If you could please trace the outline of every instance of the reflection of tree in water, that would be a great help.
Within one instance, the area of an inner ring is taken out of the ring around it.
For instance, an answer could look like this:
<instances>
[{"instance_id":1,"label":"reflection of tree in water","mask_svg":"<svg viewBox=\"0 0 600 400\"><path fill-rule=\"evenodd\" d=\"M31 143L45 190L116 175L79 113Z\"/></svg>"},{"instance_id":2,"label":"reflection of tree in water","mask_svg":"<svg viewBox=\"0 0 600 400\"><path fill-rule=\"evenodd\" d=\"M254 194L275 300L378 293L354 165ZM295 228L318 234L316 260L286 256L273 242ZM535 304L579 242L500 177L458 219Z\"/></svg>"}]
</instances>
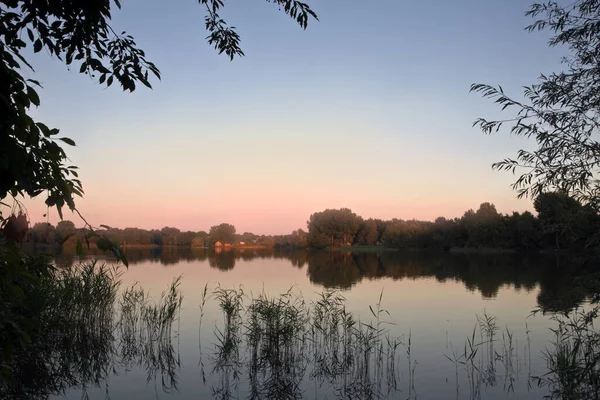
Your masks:
<instances>
[{"instance_id":1,"label":"reflection of tree in water","mask_svg":"<svg viewBox=\"0 0 600 400\"><path fill-rule=\"evenodd\" d=\"M323 251L310 253L308 260L308 267L307 272L311 282L320 284L328 288L339 288L348 289L361 280L363 275L351 254L344 252L327 252Z\"/></svg>"},{"instance_id":2,"label":"reflection of tree in water","mask_svg":"<svg viewBox=\"0 0 600 400\"><path fill-rule=\"evenodd\" d=\"M235 252L236 258L239 258L245 261L251 261L257 259L268 259L273 258L274 251L270 248L243 248L241 249L232 249L229 251Z\"/></svg>"},{"instance_id":3,"label":"reflection of tree in water","mask_svg":"<svg viewBox=\"0 0 600 400\"><path fill-rule=\"evenodd\" d=\"M538 304L543 311L548 312L561 312L568 311L582 304L592 293L599 293L593 283L598 282L598 278L586 279L588 275L585 270L585 263L580 260L557 257L552 260L553 264L549 266L548 270L544 273L540 274L540 291L537 297Z\"/></svg>"},{"instance_id":4,"label":"reflection of tree in water","mask_svg":"<svg viewBox=\"0 0 600 400\"><path fill-rule=\"evenodd\" d=\"M209 253L206 249L202 248L172 247L124 247L123 250L130 265L134 265L143 262L159 263L164 266L173 265L183 261L189 262L198 261L205 261L208 257ZM103 260L110 264L115 261L111 255L101 251L92 244L89 249L85 248L83 257L77 256L75 249L64 248L48 249L34 249L35 253L47 254L53 258L55 265L63 268L67 268L82 261L90 260L94 259Z\"/></svg>"},{"instance_id":5,"label":"reflection of tree in water","mask_svg":"<svg viewBox=\"0 0 600 400\"><path fill-rule=\"evenodd\" d=\"M580 303L595 291L589 287L589 280L581 282L574 278L582 274L582 260L560 258L552 255L490 254L476 254L384 251L379 253L363 253L290 250L283 250L267 248L249 249L214 250L166 247L162 248L125 248L130 265L142 262L158 262L164 265L173 265L182 261L201 261L208 260L211 267L224 271L234 269L236 260L251 261L265 259L281 259L300 269L307 264L307 274L311 282L325 287L349 289L363 279L391 278L395 280L433 278L440 282L451 281L462 282L468 290L478 292L485 298L495 298L502 286L510 286L518 290L530 291L539 286L538 304L546 311L567 310ZM56 255L56 265L68 265L78 258L68 250Z\"/></svg>"},{"instance_id":6,"label":"reflection of tree in water","mask_svg":"<svg viewBox=\"0 0 600 400\"><path fill-rule=\"evenodd\" d=\"M150 260L156 260L157 258L162 265L174 265L180 262L185 261L190 262L196 260L201 260L206 259L206 252L200 249L169 247L162 247L160 248L150 249ZM129 257L128 253L125 254Z\"/></svg>"},{"instance_id":7,"label":"reflection of tree in water","mask_svg":"<svg viewBox=\"0 0 600 400\"><path fill-rule=\"evenodd\" d=\"M593 292L576 283L576 277L580 268L576 262L567 263L563 262L559 268L556 264L557 257L539 255L526 256L513 254L505 255L463 254L412 252L352 253L337 252L316 252L309 255L307 272L311 282L330 288L350 288L364 278L370 279L391 278L395 280L429 278L434 278L441 283L450 280L463 283L468 290L480 292L484 298L495 298L501 287L510 285L516 289L530 291L539 285L540 291L538 302L542 309L549 311L568 310L579 304Z\"/></svg>"},{"instance_id":8,"label":"reflection of tree in water","mask_svg":"<svg viewBox=\"0 0 600 400\"><path fill-rule=\"evenodd\" d=\"M224 271L232 270L235 266L236 255L235 252L228 250L221 250L223 251L218 251L208 257L209 265L214 268Z\"/></svg>"},{"instance_id":9,"label":"reflection of tree in water","mask_svg":"<svg viewBox=\"0 0 600 400\"><path fill-rule=\"evenodd\" d=\"M495 298L501 286L510 285L516 289L530 291L534 289L540 274L540 269L532 268L528 258L511 255L507 255L457 254L442 260L443 264L441 268L448 272L448 278L464 283L467 288L472 291L479 291L484 298ZM435 276L439 280L438 275Z\"/></svg>"},{"instance_id":10,"label":"reflection of tree in water","mask_svg":"<svg viewBox=\"0 0 600 400\"><path fill-rule=\"evenodd\" d=\"M285 251L279 251L274 253L273 256L276 259L288 260L295 267L299 268L303 268L307 263L310 252L303 250L287 250L289 251L283 250Z\"/></svg>"}]
</instances>

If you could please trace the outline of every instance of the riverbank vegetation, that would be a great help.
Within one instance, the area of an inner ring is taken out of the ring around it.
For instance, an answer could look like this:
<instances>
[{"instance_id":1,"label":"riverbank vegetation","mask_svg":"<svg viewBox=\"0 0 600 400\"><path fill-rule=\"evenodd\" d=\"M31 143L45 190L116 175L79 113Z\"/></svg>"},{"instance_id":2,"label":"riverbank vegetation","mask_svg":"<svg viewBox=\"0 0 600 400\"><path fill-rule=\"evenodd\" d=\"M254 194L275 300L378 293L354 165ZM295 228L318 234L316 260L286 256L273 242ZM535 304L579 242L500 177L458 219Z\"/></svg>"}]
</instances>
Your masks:
<instances>
[{"instance_id":1,"label":"riverbank vegetation","mask_svg":"<svg viewBox=\"0 0 600 400\"><path fill-rule=\"evenodd\" d=\"M12 328L22 330L14 340L3 340L3 347L0 351L0 397L4 399L45 398L51 394L59 395L72 388L80 388L84 394L86 389L106 384L105 380L117 368L129 368L141 365L145 366L149 381L158 378L165 385L176 388L176 371L179 361L174 357L173 341L176 334L174 327L179 315L182 299L177 278L160 297L151 298L149 293L136 285L122 290L119 269L93 262L59 270L50 270L26 286L23 295L27 302L17 303L4 300L3 312L21 319L13 321ZM4 330L0 332L3 338L11 334L11 330Z\"/></svg>"},{"instance_id":2,"label":"riverbank vegetation","mask_svg":"<svg viewBox=\"0 0 600 400\"><path fill-rule=\"evenodd\" d=\"M563 192L542 193L533 201L537 216L529 212L506 214L500 214L492 203L482 203L477 210L467 210L462 217L449 219L441 216L434 221L365 219L348 209L328 209L311 215L307 224L307 231L299 229L288 235L259 235L248 232L237 234L234 225L225 223L211 227L209 231L181 231L177 228L167 227L157 230L107 228L102 234L121 246L188 247L249 247L318 248L380 249L384 248L441 250L464 249L483 251L558 251L581 252L592 251L598 246L600 238L600 216L590 204L585 205ZM46 223L36 223L24 239L28 243L55 246L62 244L76 246L76 238L84 234L69 221L60 221L56 227Z\"/></svg>"}]
</instances>

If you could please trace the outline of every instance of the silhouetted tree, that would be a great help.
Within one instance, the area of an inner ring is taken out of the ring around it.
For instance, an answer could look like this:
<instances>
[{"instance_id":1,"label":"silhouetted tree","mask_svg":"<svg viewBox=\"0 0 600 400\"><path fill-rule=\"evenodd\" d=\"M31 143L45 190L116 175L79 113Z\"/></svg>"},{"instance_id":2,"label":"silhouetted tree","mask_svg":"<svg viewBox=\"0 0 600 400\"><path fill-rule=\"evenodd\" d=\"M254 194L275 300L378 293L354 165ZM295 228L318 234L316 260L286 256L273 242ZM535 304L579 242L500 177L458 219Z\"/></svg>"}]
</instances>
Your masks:
<instances>
[{"instance_id":1,"label":"silhouetted tree","mask_svg":"<svg viewBox=\"0 0 600 400\"><path fill-rule=\"evenodd\" d=\"M312 246L316 247L335 246L344 246L352 244L360 226L361 218L346 207L341 209L327 209L324 211L315 213L311 215L307 223L308 227L308 243Z\"/></svg>"},{"instance_id":2,"label":"silhouetted tree","mask_svg":"<svg viewBox=\"0 0 600 400\"><path fill-rule=\"evenodd\" d=\"M191 247L198 248L203 248L205 245L205 238L200 236L195 236L197 237L194 237L191 243Z\"/></svg>"},{"instance_id":3,"label":"silhouetted tree","mask_svg":"<svg viewBox=\"0 0 600 400\"><path fill-rule=\"evenodd\" d=\"M74 223L72 221L64 220L59 222L58 223L56 227L56 232L59 237L59 240L62 241L66 240L69 237L75 234L76 230Z\"/></svg>"},{"instance_id":4,"label":"silhouetted tree","mask_svg":"<svg viewBox=\"0 0 600 400\"><path fill-rule=\"evenodd\" d=\"M493 165L495 169L511 171L526 170L513 185L519 196L536 197L542 193L560 190L595 208L599 203L600 183L597 179L600 165L600 143L597 139L597 133L600 127L600 76L598 72L600 41L600 0L578 0L563 3L551 1L533 5L526 14L537 19L526 29L530 31L545 30L551 34L549 45L564 47L565 58L560 72L541 75L535 84L525 87L523 101L512 98L499 87L482 84L473 84L471 90L493 100L504 110L513 111L507 119L495 120L478 119L475 123L485 133L497 132L507 123L511 134L534 138L538 147L531 150L519 150L516 159L508 158Z\"/></svg>"},{"instance_id":5,"label":"silhouetted tree","mask_svg":"<svg viewBox=\"0 0 600 400\"><path fill-rule=\"evenodd\" d=\"M161 230L162 242L164 246L178 246L179 244L179 237L181 233L179 229L171 227L163 227Z\"/></svg>"},{"instance_id":6,"label":"silhouetted tree","mask_svg":"<svg viewBox=\"0 0 600 400\"><path fill-rule=\"evenodd\" d=\"M547 244L552 244L556 249L567 248L573 245L577 238L577 232L573 229L579 216L582 206L578 201L574 199L564 192L550 192L539 194L534 202L534 206L539 218L541 227Z\"/></svg>"},{"instance_id":7,"label":"silhouetted tree","mask_svg":"<svg viewBox=\"0 0 600 400\"><path fill-rule=\"evenodd\" d=\"M475 247L499 247L498 239L500 235L501 223L502 217L497 211L494 205L486 202L481 204L479 208L472 217L469 215L469 243Z\"/></svg>"},{"instance_id":8,"label":"silhouetted tree","mask_svg":"<svg viewBox=\"0 0 600 400\"><path fill-rule=\"evenodd\" d=\"M377 222L373 219L369 219L361 221L360 227L355 239L355 243L359 245L375 245L379 241L380 235L378 229Z\"/></svg>"},{"instance_id":9,"label":"silhouetted tree","mask_svg":"<svg viewBox=\"0 0 600 400\"><path fill-rule=\"evenodd\" d=\"M37 223L30 229L30 238L31 242L35 243L46 244L55 244L57 237L56 230L54 226L48 223Z\"/></svg>"},{"instance_id":10,"label":"silhouetted tree","mask_svg":"<svg viewBox=\"0 0 600 400\"><path fill-rule=\"evenodd\" d=\"M209 234L210 240L212 245L218 241L222 242L223 244L228 243L233 244L235 240L236 229L233 225L226 223L222 223L211 227Z\"/></svg>"},{"instance_id":11,"label":"silhouetted tree","mask_svg":"<svg viewBox=\"0 0 600 400\"><path fill-rule=\"evenodd\" d=\"M154 230L151 234L151 244L158 246L162 246L163 244L163 237L160 232L161 231Z\"/></svg>"},{"instance_id":12,"label":"silhouetted tree","mask_svg":"<svg viewBox=\"0 0 600 400\"><path fill-rule=\"evenodd\" d=\"M275 237L275 247L301 248L306 248L308 245L308 233L301 229L293 231L290 235L283 235Z\"/></svg>"},{"instance_id":13,"label":"silhouetted tree","mask_svg":"<svg viewBox=\"0 0 600 400\"><path fill-rule=\"evenodd\" d=\"M410 221L396 220L392 220L387 226L382 237L382 241L385 245L400 248L432 248L434 244L433 235L433 223L426 221L408 220Z\"/></svg>"}]
</instances>

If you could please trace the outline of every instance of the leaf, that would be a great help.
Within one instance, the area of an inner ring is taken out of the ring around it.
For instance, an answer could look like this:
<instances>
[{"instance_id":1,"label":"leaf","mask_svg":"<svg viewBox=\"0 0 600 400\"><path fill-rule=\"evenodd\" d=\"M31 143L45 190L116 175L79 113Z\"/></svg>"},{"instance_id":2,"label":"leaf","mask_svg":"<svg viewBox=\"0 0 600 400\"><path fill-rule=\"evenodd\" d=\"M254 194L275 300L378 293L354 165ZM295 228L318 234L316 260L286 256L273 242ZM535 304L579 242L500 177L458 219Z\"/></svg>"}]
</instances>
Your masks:
<instances>
[{"instance_id":1,"label":"leaf","mask_svg":"<svg viewBox=\"0 0 600 400\"><path fill-rule=\"evenodd\" d=\"M27 79L27 81L39 87L41 87L41 85L39 81L32 79Z\"/></svg>"},{"instance_id":2,"label":"leaf","mask_svg":"<svg viewBox=\"0 0 600 400\"><path fill-rule=\"evenodd\" d=\"M34 53L36 53L40 52L43 46L41 41L39 40L41 39L37 39L34 43Z\"/></svg>"},{"instance_id":3,"label":"leaf","mask_svg":"<svg viewBox=\"0 0 600 400\"><path fill-rule=\"evenodd\" d=\"M152 87L148 80L142 77L139 78L139 79L142 83L143 84L147 87L151 89L152 89Z\"/></svg>"},{"instance_id":4,"label":"leaf","mask_svg":"<svg viewBox=\"0 0 600 400\"><path fill-rule=\"evenodd\" d=\"M121 254L118 248L117 248L113 245L111 248L111 250L113 253L116 259L119 260L121 259Z\"/></svg>"},{"instance_id":5,"label":"leaf","mask_svg":"<svg viewBox=\"0 0 600 400\"><path fill-rule=\"evenodd\" d=\"M45 137L49 137L51 134L51 132L49 128L44 124L40 122L39 122L35 124L37 125L37 127L41 130Z\"/></svg>"},{"instance_id":6,"label":"leaf","mask_svg":"<svg viewBox=\"0 0 600 400\"><path fill-rule=\"evenodd\" d=\"M30 40L33 42L34 40L34 35L31 29L27 28L27 32Z\"/></svg>"},{"instance_id":7,"label":"leaf","mask_svg":"<svg viewBox=\"0 0 600 400\"><path fill-rule=\"evenodd\" d=\"M37 93L32 87L28 86L27 87L27 95L29 99L35 106L39 106L40 105L40 101L39 97Z\"/></svg>"},{"instance_id":8,"label":"leaf","mask_svg":"<svg viewBox=\"0 0 600 400\"><path fill-rule=\"evenodd\" d=\"M68 144L68 145L75 146L76 146L75 142L72 139L65 137L61 138L58 139L60 140Z\"/></svg>"}]
</instances>

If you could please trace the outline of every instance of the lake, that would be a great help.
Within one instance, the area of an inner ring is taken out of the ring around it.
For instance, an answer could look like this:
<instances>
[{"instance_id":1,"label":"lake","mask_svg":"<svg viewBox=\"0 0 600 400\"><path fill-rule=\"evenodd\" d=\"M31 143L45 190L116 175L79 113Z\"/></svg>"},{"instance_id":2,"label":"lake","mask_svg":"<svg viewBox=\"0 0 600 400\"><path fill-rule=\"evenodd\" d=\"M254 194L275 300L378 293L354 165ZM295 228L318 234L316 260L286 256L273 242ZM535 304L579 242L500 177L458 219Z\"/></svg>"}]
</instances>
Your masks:
<instances>
[{"instance_id":1,"label":"lake","mask_svg":"<svg viewBox=\"0 0 600 400\"><path fill-rule=\"evenodd\" d=\"M551 316L585 304L588 295L578 280L582 269L568 259L551 256L496 255L405 252L392 251L356 253L259 250L224 251L166 248L162 249L128 249L129 269L121 268L122 290L136 283L156 299L180 275L181 309L168 343L155 352L148 352L124 359L123 351L117 351L91 374L92 365L83 366L87 382L68 389L62 398L119 399L145 398L176 399L233 398L281 398L502 399L507 398L522 399L543 398L549 389L539 386L535 378L547 372L543 352L555 337L550 328L556 326ZM277 321L277 338L268 336L275 328L253 330L273 310L281 310L287 321L304 321L306 328L285 330L294 325ZM229 321L224 315L223 295L239 297L240 309ZM55 264L62 267L81 261L69 253L56 256ZM275 301L287 292L283 302Z\"/></svg>"}]
</instances>

